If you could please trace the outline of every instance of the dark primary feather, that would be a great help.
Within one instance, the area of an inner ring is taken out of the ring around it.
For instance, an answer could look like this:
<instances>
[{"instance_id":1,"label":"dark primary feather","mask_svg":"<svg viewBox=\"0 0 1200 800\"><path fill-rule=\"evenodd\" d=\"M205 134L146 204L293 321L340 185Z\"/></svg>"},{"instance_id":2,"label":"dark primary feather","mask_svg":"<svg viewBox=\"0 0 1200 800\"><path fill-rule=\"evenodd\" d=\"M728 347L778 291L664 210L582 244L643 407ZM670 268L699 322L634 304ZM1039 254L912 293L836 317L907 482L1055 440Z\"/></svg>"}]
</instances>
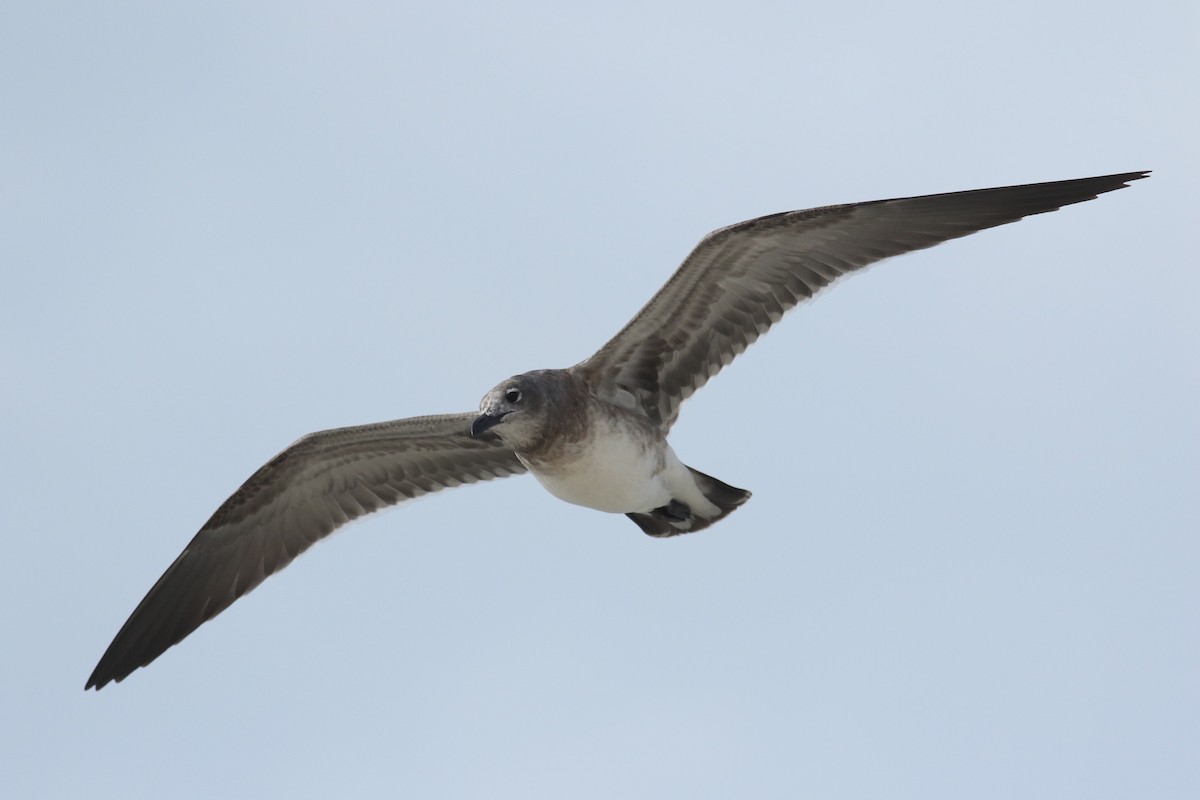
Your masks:
<instances>
[{"instance_id":1,"label":"dark primary feather","mask_svg":"<svg viewBox=\"0 0 1200 800\"><path fill-rule=\"evenodd\" d=\"M716 230L702 240L662 288L619 333L590 358L574 367L597 395L623 406L632 401L666 432L674 422L681 403L798 303L811 297L842 276L877 261L1097 197L1148 175L1145 171L1098 177L832 206L768 215Z\"/></svg>"},{"instance_id":2,"label":"dark primary feather","mask_svg":"<svg viewBox=\"0 0 1200 800\"><path fill-rule=\"evenodd\" d=\"M142 600L104 654L85 686L99 688L149 663L342 524L360 516L441 489L525 472L514 453L494 435L474 439L468 432L474 413L413 418L363 426L329 430L305 436L265 464L222 504Z\"/></svg>"},{"instance_id":3,"label":"dark primary feather","mask_svg":"<svg viewBox=\"0 0 1200 800\"><path fill-rule=\"evenodd\" d=\"M1137 173L826 207L771 215L714 231L704 238L662 288L622 330L592 357L571 369L599 396L628 409L640 408L665 432L674 423L681 403L797 304L846 274L882 259L1083 201L1125 186L1149 173ZM416 418L320 432L302 438L258 470L213 515L135 609L90 676L86 688L99 688L149 663L334 529L357 517L419 495L462 484L524 472L515 454L492 434L473 439L468 432L474 413ZM638 524L659 532L660 521L642 519Z\"/></svg>"}]
</instances>

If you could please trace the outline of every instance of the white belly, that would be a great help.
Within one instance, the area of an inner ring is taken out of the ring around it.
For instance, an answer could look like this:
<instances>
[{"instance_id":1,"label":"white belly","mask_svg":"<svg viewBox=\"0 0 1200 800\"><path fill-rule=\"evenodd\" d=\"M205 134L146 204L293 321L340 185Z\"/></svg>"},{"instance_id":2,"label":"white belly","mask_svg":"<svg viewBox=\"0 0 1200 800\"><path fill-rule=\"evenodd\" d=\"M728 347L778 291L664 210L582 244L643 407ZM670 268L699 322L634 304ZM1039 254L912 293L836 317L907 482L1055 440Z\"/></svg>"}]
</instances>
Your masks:
<instances>
[{"instance_id":1,"label":"white belly","mask_svg":"<svg viewBox=\"0 0 1200 800\"><path fill-rule=\"evenodd\" d=\"M632 438L607 430L605 435L595 437L590 444L571 454L571 460L554 464L553 469L546 469L538 465L527 464L535 477L551 494L566 502L608 512L623 513L634 511L648 511L668 504L672 496L666 481L672 463L685 471L668 447L666 458L655 448L646 448Z\"/></svg>"},{"instance_id":2,"label":"white belly","mask_svg":"<svg viewBox=\"0 0 1200 800\"><path fill-rule=\"evenodd\" d=\"M540 483L553 495L566 502L610 513L648 512L667 505L674 499L684 503L695 512L708 518L720 512L700 491L690 471L677 457L668 444L660 439L647 444L644 430L631 431L621 421L610 419L601 424L591 440L547 464L524 462Z\"/></svg>"}]
</instances>

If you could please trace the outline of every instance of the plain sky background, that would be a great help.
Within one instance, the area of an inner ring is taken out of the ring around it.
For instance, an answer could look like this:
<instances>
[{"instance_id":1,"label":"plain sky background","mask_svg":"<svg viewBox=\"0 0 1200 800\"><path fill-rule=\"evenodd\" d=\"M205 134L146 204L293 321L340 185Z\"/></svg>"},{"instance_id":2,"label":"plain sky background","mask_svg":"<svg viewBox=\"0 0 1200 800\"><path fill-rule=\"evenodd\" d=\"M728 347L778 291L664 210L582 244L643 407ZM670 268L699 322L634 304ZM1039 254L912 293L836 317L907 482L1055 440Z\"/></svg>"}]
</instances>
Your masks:
<instances>
[{"instance_id":1,"label":"plain sky background","mask_svg":"<svg viewBox=\"0 0 1200 800\"><path fill-rule=\"evenodd\" d=\"M11 2L0 8L0 356L3 369L0 796L117 798L318 797L1194 798L1200 795L1200 281L1197 269L1200 10L1195 2L644 3L239 3ZM1155 176L1097 200L881 264L797 311L686 404L671 441L684 461L756 495L720 526L691 537L653 541L625 519L556 502L528 476L443 493L350 525L125 683L85 694L83 682L126 616L217 505L270 456L309 430L472 408L493 383L524 369L569 365L589 355L641 306L707 230L764 213L835 203L1142 170Z\"/></svg>"}]
</instances>

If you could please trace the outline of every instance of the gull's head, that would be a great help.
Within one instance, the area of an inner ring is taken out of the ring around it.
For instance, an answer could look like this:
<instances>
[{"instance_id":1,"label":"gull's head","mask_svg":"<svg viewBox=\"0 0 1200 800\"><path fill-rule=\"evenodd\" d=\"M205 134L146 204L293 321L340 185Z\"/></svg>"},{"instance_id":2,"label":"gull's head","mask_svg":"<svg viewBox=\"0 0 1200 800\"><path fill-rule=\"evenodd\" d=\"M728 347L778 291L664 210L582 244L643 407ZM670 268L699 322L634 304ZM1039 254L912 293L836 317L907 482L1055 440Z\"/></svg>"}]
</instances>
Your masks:
<instances>
[{"instance_id":1,"label":"gull's head","mask_svg":"<svg viewBox=\"0 0 1200 800\"><path fill-rule=\"evenodd\" d=\"M541 438L543 413L546 406L546 387L540 379L539 373L525 373L505 380L489 391L480 402L480 415L472 422L471 435L478 437L491 429L507 443L516 448L532 445Z\"/></svg>"}]
</instances>

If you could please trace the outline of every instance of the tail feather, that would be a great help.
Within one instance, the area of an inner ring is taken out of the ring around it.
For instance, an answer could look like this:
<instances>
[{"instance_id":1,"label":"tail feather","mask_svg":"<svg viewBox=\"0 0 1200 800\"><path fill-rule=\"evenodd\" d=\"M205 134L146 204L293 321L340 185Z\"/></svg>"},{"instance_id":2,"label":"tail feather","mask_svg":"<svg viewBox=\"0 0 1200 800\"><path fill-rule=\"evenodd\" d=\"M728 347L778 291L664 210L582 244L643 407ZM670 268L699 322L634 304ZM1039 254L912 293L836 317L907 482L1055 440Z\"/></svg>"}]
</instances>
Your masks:
<instances>
[{"instance_id":1,"label":"tail feather","mask_svg":"<svg viewBox=\"0 0 1200 800\"><path fill-rule=\"evenodd\" d=\"M689 467L698 487L703 495L719 509L719 513L708 518L695 513L684 504L673 500L671 505L648 512L635 512L626 514L647 534L654 537L668 537L702 530L722 519L751 498L751 492L731 486Z\"/></svg>"}]
</instances>

